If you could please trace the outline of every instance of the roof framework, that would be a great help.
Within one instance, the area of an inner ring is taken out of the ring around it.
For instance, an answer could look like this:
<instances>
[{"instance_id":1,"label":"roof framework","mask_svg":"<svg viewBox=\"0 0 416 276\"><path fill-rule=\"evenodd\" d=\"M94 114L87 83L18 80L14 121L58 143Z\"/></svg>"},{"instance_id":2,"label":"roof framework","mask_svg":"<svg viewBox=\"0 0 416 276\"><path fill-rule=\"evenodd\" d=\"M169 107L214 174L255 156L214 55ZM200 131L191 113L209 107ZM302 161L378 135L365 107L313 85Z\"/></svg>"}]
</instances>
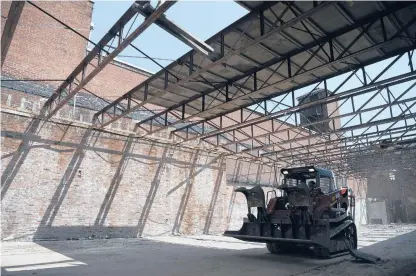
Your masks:
<instances>
[{"instance_id":1,"label":"roof framework","mask_svg":"<svg viewBox=\"0 0 416 276\"><path fill-rule=\"evenodd\" d=\"M415 169L416 75L414 68L415 63L416 4L412 2L383 2L379 1L337 2L320 1L301 2L239 1L251 12L206 41L204 45L196 39L185 40L194 45L194 49L131 90L95 114L95 128L104 128L121 118L139 110L150 110L151 104L164 107L163 111L152 111L148 117L138 122L137 126L149 135L175 127L172 133L184 142L200 139L233 155L254 160L260 160L265 164L282 166L299 164L327 166L342 173L364 177L371 169L364 156L375 158L372 166L380 168L387 159ZM304 110L333 103L338 107L324 120L300 124ZM49 118L79 89L62 89L74 83L72 76L49 101ZM142 10L148 24L156 22L170 30L171 21L158 19L169 6L165 2L155 10ZM296 101L306 88L310 95L317 86L327 91L326 97L310 102ZM313 126L322 123L329 123L326 131L315 131ZM99 47L106 46L112 37L108 37L99 43ZM116 23L113 38L123 32ZM75 71L74 76L82 74L85 62ZM129 40L120 40L119 46L133 42L134 37ZM137 11L133 9L127 12L130 20ZM103 53L98 47L91 57ZM116 56L118 52L114 50L109 56ZM195 43L204 46L201 51ZM119 22L127 22L122 16ZM78 85L85 82L86 75ZM241 116L230 116L237 113Z\"/></svg>"}]
</instances>

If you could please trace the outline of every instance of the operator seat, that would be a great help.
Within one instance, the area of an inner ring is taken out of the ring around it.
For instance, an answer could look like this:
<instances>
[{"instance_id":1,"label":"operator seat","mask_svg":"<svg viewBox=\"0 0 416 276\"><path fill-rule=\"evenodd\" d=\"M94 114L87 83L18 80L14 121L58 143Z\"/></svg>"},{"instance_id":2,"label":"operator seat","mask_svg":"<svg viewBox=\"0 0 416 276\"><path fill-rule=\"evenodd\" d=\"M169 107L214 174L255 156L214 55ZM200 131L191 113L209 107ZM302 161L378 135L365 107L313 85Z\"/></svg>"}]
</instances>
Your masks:
<instances>
[{"instance_id":1,"label":"operator seat","mask_svg":"<svg viewBox=\"0 0 416 276\"><path fill-rule=\"evenodd\" d=\"M309 191L311 196L316 196L325 194L321 191L320 187L317 186L315 181L309 181L308 184Z\"/></svg>"},{"instance_id":2,"label":"operator seat","mask_svg":"<svg viewBox=\"0 0 416 276\"><path fill-rule=\"evenodd\" d=\"M314 181L309 181L308 184L308 186L310 190L316 188L316 182Z\"/></svg>"}]
</instances>

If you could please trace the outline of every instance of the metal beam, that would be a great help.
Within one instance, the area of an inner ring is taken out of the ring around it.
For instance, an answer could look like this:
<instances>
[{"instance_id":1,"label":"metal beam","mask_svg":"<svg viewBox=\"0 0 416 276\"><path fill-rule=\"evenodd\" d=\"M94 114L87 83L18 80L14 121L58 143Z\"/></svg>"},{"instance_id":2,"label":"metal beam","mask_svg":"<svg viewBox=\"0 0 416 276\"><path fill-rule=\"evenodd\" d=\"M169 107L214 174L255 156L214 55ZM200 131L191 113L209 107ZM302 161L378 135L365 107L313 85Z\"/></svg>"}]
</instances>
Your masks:
<instances>
[{"instance_id":1,"label":"metal beam","mask_svg":"<svg viewBox=\"0 0 416 276\"><path fill-rule=\"evenodd\" d=\"M375 111L379 111L374 117L368 121L370 121L379 115L383 111L387 108L395 105L399 106L402 104L416 100L416 97L412 97L404 99L405 100L400 100L400 98L409 92L416 84L414 83L409 90L404 92L400 97L399 95L399 100L395 100L395 101L387 104L379 105L367 108L364 108L370 101L366 103L359 109L355 111L335 116L329 116L329 118L307 123L300 126L293 126L289 128L279 131L278 130L272 131L256 136L257 139L266 136L273 134L282 133L288 131L288 130L292 132L295 130L299 130L299 134L306 131L305 127L311 126L328 122L345 117L361 114L366 112ZM367 91L363 91L346 97L345 100L351 99L355 96L365 94L373 91L368 89ZM247 139L236 141L240 143L247 141L254 138L253 137ZM396 82L388 85L394 85L402 82ZM387 88L387 86L383 86L381 89ZM346 122L344 126L348 124L350 122ZM412 78L416 80L416 77ZM376 94L376 95L381 91Z\"/></svg>"},{"instance_id":2,"label":"metal beam","mask_svg":"<svg viewBox=\"0 0 416 276\"><path fill-rule=\"evenodd\" d=\"M396 148L388 150L379 150L375 151L367 150L355 151L356 155L352 156L341 156L337 154L332 155L328 163L338 161L342 161L344 164L349 162L352 164L347 164L347 167L353 165L364 165L367 167L377 167L383 161L378 158L374 158L372 163L370 164L362 162L357 162L365 156L373 155L374 156L380 156L392 154L392 152L403 151L405 152L416 149L416 140L412 139L408 141L403 141L403 145L408 144L410 145L402 148ZM316 162L311 158L298 161L308 164L325 163L325 161ZM413 159L410 155L410 159ZM406 154L402 155L403 156Z\"/></svg>"},{"instance_id":3,"label":"metal beam","mask_svg":"<svg viewBox=\"0 0 416 276\"><path fill-rule=\"evenodd\" d=\"M166 18L163 14L162 16L158 18L155 22L155 24L186 44L190 47L206 55L210 54L215 50L211 46L195 37L187 32L170 20ZM154 8L149 5L145 6L139 7L138 12L145 17L149 17L155 10Z\"/></svg>"},{"instance_id":4,"label":"metal beam","mask_svg":"<svg viewBox=\"0 0 416 276\"><path fill-rule=\"evenodd\" d=\"M354 93L361 93L361 89L370 89L372 92L374 89L378 89L377 86L384 86L391 82L396 82L396 81L400 83L404 82L410 77L409 81L410 80L414 79L414 75L412 72L384 80L371 83L366 86L364 86L346 91L341 93L335 94L330 95L326 98L293 107L288 108L275 112L271 112L267 115L256 118L242 122L237 123L212 132L208 132L195 138L201 138L199 139L210 137L214 135L225 133L233 130L243 128L249 126L253 124L258 124L267 121L271 119L276 119L284 116L289 115L294 112L298 111L322 104L328 103L342 99L348 96L354 95ZM173 131L173 132L177 132L181 131L187 127L183 127ZM199 122L189 125L190 126L195 126L199 124ZM286 94L290 94L292 90L289 91L286 91ZM189 140L184 140L184 142L189 141ZM209 121L208 119L205 121Z\"/></svg>"},{"instance_id":5,"label":"metal beam","mask_svg":"<svg viewBox=\"0 0 416 276\"><path fill-rule=\"evenodd\" d=\"M6 58L7 54L17 26L19 20L25 3L25 1L12 1L8 14L3 30L2 36L1 39L1 67L3 67L4 62Z\"/></svg>"},{"instance_id":6,"label":"metal beam","mask_svg":"<svg viewBox=\"0 0 416 276\"><path fill-rule=\"evenodd\" d=\"M359 95L369 93L375 90L381 91L383 89L388 89L389 86L393 86L401 83L408 82L416 79L416 75L412 72L374 83L373 82L362 87L343 92L337 95L333 95L326 99L322 100L323 101L331 102L343 99L347 100ZM390 106L403 104L406 105L406 102L412 102L416 100L416 97L409 97L403 100L400 99L411 91L416 84L415 81L411 86L398 96L395 100L382 105L373 106L368 108L363 109L369 101L358 109L350 113L344 114L326 119L306 124L309 125L313 125L351 115L364 113L373 110L382 110ZM271 132L269 132L249 138L238 140L233 139L229 143L220 146L225 147L231 146L234 143L241 143L255 138L256 140L260 138L269 136L281 132L285 132L289 130L298 129L301 133L303 125L301 126L293 126L288 129L281 130L272 128ZM283 148L277 143L271 143L270 138L269 139L269 145L262 145L259 147L253 147L253 149L247 149L247 151L255 151L276 145L280 148L279 152L287 151L288 149ZM308 146L301 145L301 147L295 148L289 148L293 156L293 151L300 151L306 148L313 148L316 143ZM274 137L287 143L295 142L296 136L287 141L279 137ZM330 141L318 144L326 146L330 143L337 143L337 140L330 140ZM308 137L304 135L304 139L319 138L319 133L318 136L314 135ZM374 116L370 121L360 127L367 127L367 124L371 122L376 116ZM261 154L265 156L271 155L275 152ZM285 115L293 113L287 112L289 110L284 110ZM319 103L313 102L314 106L319 105ZM411 107L406 106L407 108L406 113ZM345 130L351 130L353 129L345 128ZM384 74L384 69L380 74ZM403 118L398 117L398 121ZM376 135L381 135L378 131ZM374 79L375 81L379 76ZM347 140L350 138L344 138ZM339 139L338 142L342 142Z\"/></svg>"},{"instance_id":7,"label":"metal beam","mask_svg":"<svg viewBox=\"0 0 416 276\"><path fill-rule=\"evenodd\" d=\"M364 128L369 127L395 122L409 119L416 118L416 114L407 115L402 113L401 115L392 117L387 119L383 119L369 122L367 123L350 126L343 128L338 129L334 131L326 133L324 134L329 134L344 133L352 130L356 130ZM286 144L292 142L298 142L307 139L316 138L322 135L323 134L315 134L308 137L301 137L289 140L284 140L284 141L280 143L268 144L270 145L255 148L252 150L256 150L266 148L273 147L277 145L281 146L282 144ZM410 107L412 107L416 104L414 104Z\"/></svg>"},{"instance_id":8,"label":"metal beam","mask_svg":"<svg viewBox=\"0 0 416 276\"><path fill-rule=\"evenodd\" d=\"M360 147L352 150L349 146L341 146L332 148L327 150L325 149L316 149L316 151L295 155L284 155L276 157L279 161L282 159L288 161L302 161L309 160L307 161L318 160L322 160L326 158L331 158L330 161L333 161L332 157L339 156L346 159L349 158L360 157L356 155L363 152L372 150L374 151L378 145L370 142L365 142L363 143L359 143ZM416 144L415 138L416 134L412 134L405 137L402 137L393 143L398 146L407 144L412 143ZM407 138L409 137L411 138L405 140L402 138ZM281 152L276 152L277 154L281 154ZM376 149L381 151L381 148Z\"/></svg>"},{"instance_id":9,"label":"metal beam","mask_svg":"<svg viewBox=\"0 0 416 276\"><path fill-rule=\"evenodd\" d=\"M285 23L256 38L243 46L237 49L228 52L228 55L221 57L203 68L194 72L186 78L182 79L175 83L168 84L167 88L172 89L176 88L180 85L188 82L215 67L226 62L229 57L233 55L238 55L243 52L248 48L265 40L272 35L281 32L286 29L311 16L317 12L331 5L331 2L324 2L317 6L307 11L297 17L293 18ZM132 112L141 106L151 102L151 101L163 96L168 93L168 89L165 89L166 91L156 94L138 106L129 110L119 115L114 116L108 121L100 123L98 127L102 128L116 120ZM98 118L103 113L111 109L112 106L117 104L125 98L125 95L124 95L110 105L95 114ZM145 84L142 83L125 94L133 94L143 88ZM242 20L246 20L248 18L256 17L259 11L255 10L245 16ZM267 2L262 7L263 10L276 3ZM149 78L146 82L149 82L158 77L156 74L154 77ZM222 84L215 88L220 89L224 87L227 84ZM197 95L199 97L192 97L190 101L203 96ZM207 94L216 90L214 89L202 94ZM276 62L273 63L263 68L263 69L268 67ZM239 76L238 79L244 78L244 76ZM251 74L247 74L249 77Z\"/></svg>"},{"instance_id":10,"label":"metal beam","mask_svg":"<svg viewBox=\"0 0 416 276\"><path fill-rule=\"evenodd\" d=\"M315 143L307 147L304 144L298 147L270 152L266 154L263 154L263 156L280 154L284 154L288 152L294 151L307 150L316 150L316 152L325 151L329 151L335 149L340 149L342 148L346 150L351 148L358 144L350 144L362 139L369 140L363 143L364 144L373 145L379 142L370 139L372 139L387 136L406 133L410 131L416 130L416 127L399 127L391 129L383 135L378 131L376 131L369 133L352 136L348 136L328 141ZM415 134L408 134L410 135L405 135L392 139L395 141L400 139L403 137L407 137ZM294 155L292 157L302 156L300 155ZM313 151L309 153L314 153Z\"/></svg>"},{"instance_id":11,"label":"metal beam","mask_svg":"<svg viewBox=\"0 0 416 276\"><path fill-rule=\"evenodd\" d=\"M230 80L231 83L241 78L249 76L277 62L284 62L287 58L298 54L304 52L317 46L320 44L328 43L338 37L340 37L344 34L356 29L364 25L378 20L379 16L385 16L391 12L395 12L395 10L404 8L403 7L395 9L391 9L376 16L371 16L355 23L341 30L339 30L334 33L330 34L326 37L317 40L308 45L305 45L305 48L293 51L293 52L286 55L286 58L274 59L266 63L262 66L249 71L244 76L240 76L234 80ZM296 77L310 74L317 70L323 69L337 63L342 63L347 60L352 59L366 52L373 51L388 45L389 43L398 38L401 30L399 30L398 33L387 41L369 47L343 57L338 58L330 62L318 66L305 72L300 73L297 75L282 80L276 83L272 84L274 86L284 82L293 81ZM279 91L267 97L262 94L272 88L266 86L265 88L261 88L254 92L248 95L239 97L233 100L244 100L252 98L257 99L241 107L246 107L261 102L266 99L284 94L286 91ZM170 126L181 123L185 123L191 119L204 117L210 113L209 109L207 111L196 114L179 121L175 122ZM191 125L195 125L199 123L217 118L221 115L235 111L239 108L217 115L211 116L205 119L191 124ZM339 75L352 69L347 67L345 70L340 70L336 73L331 74L330 76L334 76ZM381 60L379 57L367 63L370 64ZM304 84L307 86L320 80L315 80ZM188 100L193 101L199 97L193 97ZM217 106L214 108L220 108L226 103ZM180 128L176 131L186 128L186 126ZM179 106L185 103L181 103L176 106ZM366 65L366 64L361 64L361 66ZM407 50L406 48L401 51Z\"/></svg>"},{"instance_id":12,"label":"metal beam","mask_svg":"<svg viewBox=\"0 0 416 276\"><path fill-rule=\"evenodd\" d=\"M148 17L126 38L110 53L101 60L102 52L102 47L105 45L120 32L121 28L132 18L137 11L138 2L134 3L129 9L100 41L98 47L94 47L91 51L75 69L66 80L48 100L44 106L47 112L46 119L48 119L52 116L100 72L107 65L135 39L142 33L166 11L176 3L176 1L166 1L158 7L152 15ZM77 76L82 73L86 66L95 58L98 53L98 65L73 88L71 86ZM149 5L148 1L144 1L144 5ZM69 87L69 91L65 91L67 87Z\"/></svg>"}]
</instances>

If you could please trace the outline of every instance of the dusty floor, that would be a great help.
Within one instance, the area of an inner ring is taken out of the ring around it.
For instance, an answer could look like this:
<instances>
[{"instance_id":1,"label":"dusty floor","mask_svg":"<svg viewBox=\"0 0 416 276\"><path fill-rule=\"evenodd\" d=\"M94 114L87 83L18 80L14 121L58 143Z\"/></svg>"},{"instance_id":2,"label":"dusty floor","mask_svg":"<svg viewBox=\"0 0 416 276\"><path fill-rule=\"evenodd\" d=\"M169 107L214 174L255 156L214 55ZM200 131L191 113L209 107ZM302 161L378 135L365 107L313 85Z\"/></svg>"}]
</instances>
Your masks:
<instances>
[{"instance_id":1,"label":"dusty floor","mask_svg":"<svg viewBox=\"0 0 416 276\"><path fill-rule=\"evenodd\" d=\"M363 252L370 253L379 256L382 260L377 265L362 263L355 261L351 261L352 257L335 265L331 265L322 267L318 267L297 275L298 276L310 276L314 275L327 276L335 276L360 275L377 276L381 275L386 276L416 276L416 235L415 226L409 226L401 228L397 226L374 226L369 229L374 233L374 237L369 236L369 230L366 241L368 243L372 242L372 245L359 249ZM391 233L398 233L395 237L389 238L383 241L376 241L393 234ZM409 233L406 231L414 229Z\"/></svg>"},{"instance_id":2,"label":"dusty floor","mask_svg":"<svg viewBox=\"0 0 416 276\"><path fill-rule=\"evenodd\" d=\"M2 244L2 275L137 275L228 275L255 275L259 273L266 275L338 275L384 275L405 276L416 275L416 231L416 226L407 226L390 225L384 226L360 227L361 245L364 246L363 251L375 253L384 259L379 265L372 265L352 262L351 257L347 256L329 260L314 259L309 256L295 255L283 255L277 256L269 254L263 245L243 242L218 236L182 237L157 237L149 239L122 239L46 242L6 242Z\"/></svg>"}]
</instances>

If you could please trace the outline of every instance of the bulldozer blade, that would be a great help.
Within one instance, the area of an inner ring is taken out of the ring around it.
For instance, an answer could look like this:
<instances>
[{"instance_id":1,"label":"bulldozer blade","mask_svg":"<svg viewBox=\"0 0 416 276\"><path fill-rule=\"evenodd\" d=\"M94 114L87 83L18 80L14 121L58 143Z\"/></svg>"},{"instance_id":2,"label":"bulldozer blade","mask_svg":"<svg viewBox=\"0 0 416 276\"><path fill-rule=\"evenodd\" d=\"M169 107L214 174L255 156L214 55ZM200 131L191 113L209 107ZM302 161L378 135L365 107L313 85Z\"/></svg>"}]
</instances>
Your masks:
<instances>
[{"instance_id":1,"label":"bulldozer blade","mask_svg":"<svg viewBox=\"0 0 416 276\"><path fill-rule=\"evenodd\" d=\"M352 249L347 242L345 242L346 246L347 246L350 253L350 254L358 260L374 264L381 260L381 258L377 256L372 255L367 253L361 252L355 249Z\"/></svg>"},{"instance_id":2,"label":"bulldozer blade","mask_svg":"<svg viewBox=\"0 0 416 276\"><path fill-rule=\"evenodd\" d=\"M297 244L319 245L319 244L311 240L296 239L282 238L278 238L268 237L258 236L242 235L238 234L238 231L227 231L222 235L235 238L241 240L251 242L264 242L262 243L269 242L289 243L296 244Z\"/></svg>"}]
</instances>

